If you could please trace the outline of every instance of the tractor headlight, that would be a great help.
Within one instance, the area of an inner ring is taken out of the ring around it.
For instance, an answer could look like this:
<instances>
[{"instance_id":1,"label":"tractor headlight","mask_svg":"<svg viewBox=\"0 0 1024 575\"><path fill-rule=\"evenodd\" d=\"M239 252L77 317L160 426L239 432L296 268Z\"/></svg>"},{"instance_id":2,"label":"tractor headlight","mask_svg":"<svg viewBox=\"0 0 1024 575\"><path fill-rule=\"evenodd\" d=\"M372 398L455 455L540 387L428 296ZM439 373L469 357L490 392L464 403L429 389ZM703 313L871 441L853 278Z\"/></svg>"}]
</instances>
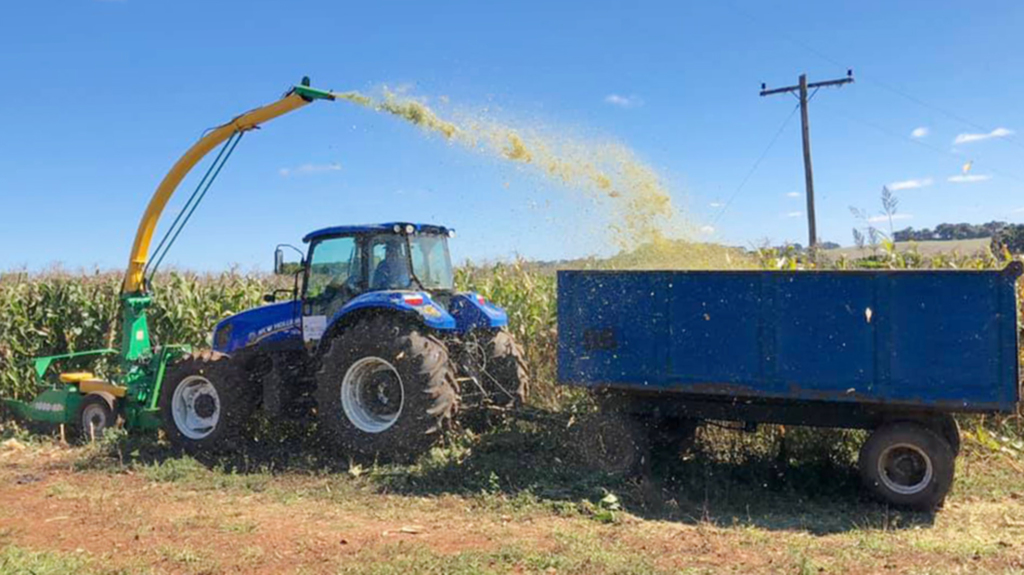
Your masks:
<instances>
[{"instance_id":1,"label":"tractor headlight","mask_svg":"<svg viewBox=\"0 0 1024 575\"><path fill-rule=\"evenodd\" d=\"M405 232L410 235L414 233L415 232L415 228L414 226L410 224L405 226Z\"/></svg>"},{"instance_id":2,"label":"tractor headlight","mask_svg":"<svg viewBox=\"0 0 1024 575\"><path fill-rule=\"evenodd\" d=\"M398 224L395 224L393 227L394 232L397 234L397 233L401 233L402 229L402 226Z\"/></svg>"},{"instance_id":3,"label":"tractor headlight","mask_svg":"<svg viewBox=\"0 0 1024 575\"><path fill-rule=\"evenodd\" d=\"M455 230L451 229L449 229L448 232L448 237L450 238L454 238L456 237L456 233Z\"/></svg>"}]
</instances>

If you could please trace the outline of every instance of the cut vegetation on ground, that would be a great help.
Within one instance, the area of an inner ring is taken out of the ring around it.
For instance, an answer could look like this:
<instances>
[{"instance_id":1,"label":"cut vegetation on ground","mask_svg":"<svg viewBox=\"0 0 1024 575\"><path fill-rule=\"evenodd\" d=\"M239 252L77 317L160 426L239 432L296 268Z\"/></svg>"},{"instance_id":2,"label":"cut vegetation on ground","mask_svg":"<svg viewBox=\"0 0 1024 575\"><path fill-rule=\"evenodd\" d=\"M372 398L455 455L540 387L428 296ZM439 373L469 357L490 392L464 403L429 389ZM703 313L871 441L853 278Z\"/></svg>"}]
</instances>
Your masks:
<instances>
[{"instance_id":1,"label":"cut vegetation on ground","mask_svg":"<svg viewBox=\"0 0 1024 575\"><path fill-rule=\"evenodd\" d=\"M0 573L581 573L908 573L1011 572L1024 570L1024 461L1014 449L993 449L969 432L956 486L943 511L935 515L898 512L864 498L857 486L849 436L769 428L757 436L708 427L694 451L677 460L660 461L651 480L627 480L589 472L577 466L561 428L521 422L480 437L465 433L410 466L350 465L299 439L255 445L232 458L199 461L174 455L149 437L128 439L115 431L99 444L73 447L7 430L0 462Z\"/></svg>"}]
</instances>

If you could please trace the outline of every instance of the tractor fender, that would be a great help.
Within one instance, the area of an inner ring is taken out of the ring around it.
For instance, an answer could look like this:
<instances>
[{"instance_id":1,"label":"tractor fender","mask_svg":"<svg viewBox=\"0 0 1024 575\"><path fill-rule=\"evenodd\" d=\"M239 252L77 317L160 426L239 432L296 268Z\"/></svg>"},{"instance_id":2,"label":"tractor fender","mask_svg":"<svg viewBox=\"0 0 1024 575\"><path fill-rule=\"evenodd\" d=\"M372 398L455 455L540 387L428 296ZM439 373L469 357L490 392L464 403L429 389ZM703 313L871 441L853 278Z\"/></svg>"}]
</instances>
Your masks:
<instances>
[{"instance_id":1,"label":"tractor fender","mask_svg":"<svg viewBox=\"0 0 1024 575\"><path fill-rule=\"evenodd\" d=\"M432 330L443 331L452 331L456 329L456 319L430 298L429 294L421 292L395 290L364 293L349 301L329 319L321 343L330 340L335 334L368 316L383 314L393 314L408 322L421 325Z\"/></svg>"},{"instance_id":2,"label":"tractor fender","mask_svg":"<svg viewBox=\"0 0 1024 575\"><path fill-rule=\"evenodd\" d=\"M425 292L391 290L365 293L356 297L349 301L328 320L328 330L335 323L350 313L369 308L393 310L398 312L409 313L419 317L420 321L427 327L438 330L453 330L457 327L455 319L442 307L432 300L430 295Z\"/></svg>"},{"instance_id":3,"label":"tractor fender","mask_svg":"<svg viewBox=\"0 0 1024 575\"><path fill-rule=\"evenodd\" d=\"M463 292L453 296L449 305L449 310L454 318L459 332L464 333L476 329L494 329L508 326L508 317L505 310L495 305L476 292Z\"/></svg>"}]
</instances>

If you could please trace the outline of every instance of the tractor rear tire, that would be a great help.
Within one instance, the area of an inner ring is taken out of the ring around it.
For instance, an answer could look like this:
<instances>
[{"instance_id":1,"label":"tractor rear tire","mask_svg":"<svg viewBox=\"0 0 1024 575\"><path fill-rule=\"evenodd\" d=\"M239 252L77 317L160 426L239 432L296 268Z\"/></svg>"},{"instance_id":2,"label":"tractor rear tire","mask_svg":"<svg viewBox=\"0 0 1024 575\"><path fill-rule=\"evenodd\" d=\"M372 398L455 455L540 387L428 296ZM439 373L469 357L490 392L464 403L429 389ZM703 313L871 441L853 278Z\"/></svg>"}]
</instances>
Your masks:
<instances>
[{"instance_id":1,"label":"tractor rear tire","mask_svg":"<svg viewBox=\"0 0 1024 575\"><path fill-rule=\"evenodd\" d=\"M526 403L529 386L529 376L522 348L514 339L507 329L501 328L493 333L486 343L487 362L483 385L491 391L491 397L494 403L508 407L520 407Z\"/></svg>"},{"instance_id":2,"label":"tractor rear tire","mask_svg":"<svg viewBox=\"0 0 1024 575\"><path fill-rule=\"evenodd\" d=\"M256 394L245 370L228 356L212 351L195 353L168 367L161 387L160 410L166 437L175 448L191 454L208 453L224 453L241 447L245 429L255 408Z\"/></svg>"},{"instance_id":3,"label":"tractor rear tire","mask_svg":"<svg viewBox=\"0 0 1024 575\"><path fill-rule=\"evenodd\" d=\"M414 326L397 322L394 317L380 316L363 320L333 339L322 359L317 378L317 411L322 432L330 443L348 453L377 456L397 460L410 458L425 452L437 442L444 427L454 415L458 402L458 386L445 344L438 338L423 333Z\"/></svg>"}]
</instances>

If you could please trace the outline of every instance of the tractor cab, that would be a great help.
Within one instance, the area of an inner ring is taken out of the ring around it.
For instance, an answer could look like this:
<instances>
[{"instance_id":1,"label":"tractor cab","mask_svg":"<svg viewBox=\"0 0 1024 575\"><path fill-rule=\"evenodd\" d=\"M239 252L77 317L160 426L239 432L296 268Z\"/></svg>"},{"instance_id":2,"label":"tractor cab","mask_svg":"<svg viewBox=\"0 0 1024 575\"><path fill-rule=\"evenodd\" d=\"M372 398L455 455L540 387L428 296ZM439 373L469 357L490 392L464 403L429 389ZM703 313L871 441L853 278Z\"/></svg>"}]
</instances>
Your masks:
<instances>
[{"instance_id":1,"label":"tractor cab","mask_svg":"<svg viewBox=\"0 0 1024 575\"><path fill-rule=\"evenodd\" d=\"M422 225L403 223L392 223L369 226L348 226L328 228L310 233L303 240L310 245L305 267L302 298L303 316L332 318L352 299L369 292L426 292L442 302L454 292L454 276L447 241L455 232L440 226ZM282 261L279 255L274 261Z\"/></svg>"},{"instance_id":2,"label":"tractor cab","mask_svg":"<svg viewBox=\"0 0 1024 575\"><path fill-rule=\"evenodd\" d=\"M226 354L255 346L303 346L313 351L322 348L324 342L369 317L389 316L398 320L416 323L436 333L465 334L476 329L491 330L503 328L508 322L505 311L474 292L456 292L448 241L455 232L442 226L398 222L372 225L330 227L309 233L302 240L309 245L307 252L292 248L303 256L300 262L284 262L284 244L275 251L275 273L295 275L294 287L267 295L267 305L244 311L224 319L215 328L213 338L214 350ZM284 302L277 299L280 292L289 293Z\"/></svg>"}]
</instances>

